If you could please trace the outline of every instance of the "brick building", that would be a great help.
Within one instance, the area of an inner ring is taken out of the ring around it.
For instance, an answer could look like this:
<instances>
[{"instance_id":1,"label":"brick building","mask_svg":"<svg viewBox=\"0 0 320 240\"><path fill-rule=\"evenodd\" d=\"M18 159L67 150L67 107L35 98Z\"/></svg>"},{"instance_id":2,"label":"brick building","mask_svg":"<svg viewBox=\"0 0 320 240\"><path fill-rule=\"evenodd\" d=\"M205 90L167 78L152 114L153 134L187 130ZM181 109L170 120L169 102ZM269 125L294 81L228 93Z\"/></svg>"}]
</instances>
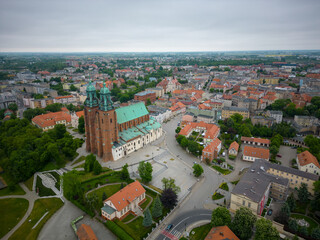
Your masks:
<instances>
[{"instance_id":1,"label":"brick building","mask_svg":"<svg viewBox=\"0 0 320 240\"><path fill-rule=\"evenodd\" d=\"M117 160L131 153L149 143L159 138L162 134L162 129L160 124L153 118L149 118L149 113L143 102L116 109L114 108L109 89L105 85L100 91L100 99L97 98L95 87L90 83L87 88L87 98L85 102L84 114L85 118L86 146L86 151L96 154L104 160L102 161L112 161Z\"/></svg>"},{"instance_id":2,"label":"brick building","mask_svg":"<svg viewBox=\"0 0 320 240\"><path fill-rule=\"evenodd\" d=\"M156 101L156 93L153 91L144 91L142 92L136 93L134 96L134 100L141 101L143 101L146 105L149 98L151 103L152 103Z\"/></svg>"}]
</instances>

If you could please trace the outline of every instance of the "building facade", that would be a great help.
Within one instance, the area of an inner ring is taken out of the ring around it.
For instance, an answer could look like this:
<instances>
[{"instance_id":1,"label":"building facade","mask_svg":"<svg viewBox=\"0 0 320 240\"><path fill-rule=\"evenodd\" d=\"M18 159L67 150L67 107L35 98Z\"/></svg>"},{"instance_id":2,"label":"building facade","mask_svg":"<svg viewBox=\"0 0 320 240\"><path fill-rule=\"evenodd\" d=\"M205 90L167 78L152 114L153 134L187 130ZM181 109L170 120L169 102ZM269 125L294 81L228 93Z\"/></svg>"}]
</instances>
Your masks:
<instances>
[{"instance_id":1,"label":"building facade","mask_svg":"<svg viewBox=\"0 0 320 240\"><path fill-rule=\"evenodd\" d=\"M122 189L104 201L104 205L101 209L101 214L103 218L107 220L120 219L120 220L124 218L131 213L136 215L136 212L141 211L140 205L146 200L145 195L146 191L138 181L135 181Z\"/></svg>"},{"instance_id":2,"label":"building facade","mask_svg":"<svg viewBox=\"0 0 320 240\"><path fill-rule=\"evenodd\" d=\"M222 113L221 115L222 119L226 119L231 117L232 115L236 113L240 114L243 118L244 119L246 119L250 117L249 110L245 108L231 107L225 107L222 109Z\"/></svg>"},{"instance_id":3,"label":"building facade","mask_svg":"<svg viewBox=\"0 0 320 240\"><path fill-rule=\"evenodd\" d=\"M142 91L144 92L140 92L134 95L134 100L139 101L143 101L146 105L148 101L148 99L149 99L151 103L155 102L156 98L156 93L152 91Z\"/></svg>"},{"instance_id":4,"label":"building facade","mask_svg":"<svg viewBox=\"0 0 320 240\"><path fill-rule=\"evenodd\" d=\"M249 146L245 146L243 150L243 160L246 161L255 162L256 159L263 159L267 161L269 161L269 155L270 157L269 149L262 148L258 148Z\"/></svg>"},{"instance_id":5,"label":"building facade","mask_svg":"<svg viewBox=\"0 0 320 240\"><path fill-rule=\"evenodd\" d=\"M301 171L312 173L318 175L320 175L320 165L316 157L313 155L308 151L305 151L297 155L297 161L298 169Z\"/></svg>"},{"instance_id":6,"label":"building facade","mask_svg":"<svg viewBox=\"0 0 320 240\"><path fill-rule=\"evenodd\" d=\"M159 138L162 134L162 126L154 118L150 118L149 113L143 102L116 109L114 108L109 89L105 85L100 91L100 99L97 98L95 87L90 83L87 88L87 98L85 102L84 114L85 118L86 144L86 151L96 154L104 160L102 161L115 161L137 150Z\"/></svg>"}]
</instances>

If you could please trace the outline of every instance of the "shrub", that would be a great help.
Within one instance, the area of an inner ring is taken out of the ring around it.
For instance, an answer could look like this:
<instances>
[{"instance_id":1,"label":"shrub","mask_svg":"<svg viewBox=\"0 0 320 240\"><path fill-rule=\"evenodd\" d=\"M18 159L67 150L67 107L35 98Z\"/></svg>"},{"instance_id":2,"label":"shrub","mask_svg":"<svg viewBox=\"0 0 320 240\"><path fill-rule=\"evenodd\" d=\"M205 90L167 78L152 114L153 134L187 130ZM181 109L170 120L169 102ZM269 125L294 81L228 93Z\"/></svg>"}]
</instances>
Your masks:
<instances>
[{"instance_id":1,"label":"shrub","mask_svg":"<svg viewBox=\"0 0 320 240\"><path fill-rule=\"evenodd\" d=\"M106 221L105 226L120 239L123 240L132 240L134 239L130 237L132 236L130 236L121 228L115 223L112 221Z\"/></svg>"},{"instance_id":2,"label":"shrub","mask_svg":"<svg viewBox=\"0 0 320 240\"><path fill-rule=\"evenodd\" d=\"M236 157L235 155L229 155L229 159L233 160L237 158Z\"/></svg>"}]
</instances>

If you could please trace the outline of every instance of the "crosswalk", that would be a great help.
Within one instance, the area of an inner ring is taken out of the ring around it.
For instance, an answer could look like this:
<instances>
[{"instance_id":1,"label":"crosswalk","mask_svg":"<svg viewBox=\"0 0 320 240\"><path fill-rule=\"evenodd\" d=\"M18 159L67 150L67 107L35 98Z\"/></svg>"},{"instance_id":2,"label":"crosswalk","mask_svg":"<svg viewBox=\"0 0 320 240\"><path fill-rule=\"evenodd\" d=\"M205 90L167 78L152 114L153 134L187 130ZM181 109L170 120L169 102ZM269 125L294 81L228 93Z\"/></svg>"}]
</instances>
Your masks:
<instances>
[{"instance_id":1,"label":"crosswalk","mask_svg":"<svg viewBox=\"0 0 320 240\"><path fill-rule=\"evenodd\" d=\"M182 234L182 233L176 230L173 230L169 232L165 230L162 230L161 233L168 238L172 240L179 240L179 239Z\"/></svg>"}]
</instances>

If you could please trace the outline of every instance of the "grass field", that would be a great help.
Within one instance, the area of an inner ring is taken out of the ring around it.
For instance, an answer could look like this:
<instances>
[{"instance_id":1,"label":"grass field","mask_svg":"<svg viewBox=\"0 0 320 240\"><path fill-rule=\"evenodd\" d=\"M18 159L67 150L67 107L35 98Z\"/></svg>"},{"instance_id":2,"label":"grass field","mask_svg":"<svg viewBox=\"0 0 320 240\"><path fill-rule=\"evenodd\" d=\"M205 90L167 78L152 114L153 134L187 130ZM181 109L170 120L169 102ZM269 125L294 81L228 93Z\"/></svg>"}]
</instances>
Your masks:
<instances>
[{"instance_id":1,"label":"grass field","mask_svg":"<svg viewBox=\"0 0 320 240\"><path fill-rule=\"evenodd\" d=\"M135 217L137 217L132 214L130 214L121 221L125 223L127 222L134 218Z\"/></svg>"},{"instance_id":2,"label":"grass field","mask_svg":"<svg viewBox=\"0 0 320 240\"><path fill-rule=\"evenodd\" d=\"M72 165L74 165L85 160L86 156L82 156L78 158Z\"/></svg>"},{"instance_id":3,"label":"grass field","mask_svg":"<svg viewBox=\"0 0 320 240\"><path fill-rule=\"evenodd\" d=\"M212 166L212 168L213 168L219 172L224 175L227 175L231 173L233 171L227 170L229 169L224 169L218 166Z\"/></svg>"},{"instance_id":4,"label":"grass field","mask_svg":"<svg viewBox=\"0 0 320 240\"><path fill-rule=\"evenodd\" d=\"M226 191L230 191L229 190L228 184L224 182L225 183L223 183L218 187Z\"/></svg>"},{"instance_id":5,"label":"grass field","mask_svg":"<svg viewBox=\"0 0 320 240\"><path fill-rule=\"evenodd\" d=\"M127 224L124 223L118 220L115 220L114 222L123 229L133 238L136 240L144 239L142 238L149 232L151 232L152 227L145 227L142 225L143 219L141 216L139 217L133 221Z\"/></svg>"},{"instance_id":6,"label":"grass field","mask_svg":"<svg viewBox=\"0 0 320 240\"><path fill-rule=\"evenodd\" d=\"M39 189L39 195L40 197L47 196L52 196L57 195L52 191L54 190L45 187L42 183L42 179L38 176L37 175L36 184L36 189Z\"/></svg>"},{"instance_id":7,"label":"grass field","mask_svg":"<svg viewBox=\"0 0 320 240\"><path fill-rule=\"evenodd\" d=\"M309 227L308 228L309 234L311 233L313 229L319 226L319 225L316 221L309 217L304 215L298 214L294 214L294 213L289 216L296 219L303 219L309 223Z\"/></svg>"},{"instance_id":8,"label":"grass field","mask_svg":"<svg viewBox=\"0 0 320 240\"><path fill-rule=\"evenodd\" d=\"M148 196L146 194L146 201L141 204L140 206L144 211L145 209L149 203L152 199Z\"/></svg>"},{"instance_id":9,"label":"grass field","mask_svg":"<svg viewBox=\"0 0 320 240\"><path fill-rule=\"evenodd\" d=\"M195 228L190 231L190 235L189 239L192 240L201 240L205 239L206 235L207 235L212 227L211 223L207 224L206 224L202 226ZM194 233L194 234L191 233L195 232Z\"/></svg>"},{"instance_id":10,"label":"grass field","mask_svg":"<svg viewBox=\"0 0 320 240\"><path fill-rule=\"evenodd\" d=\"M63 203L60 199L56 198L47 198L45 199L40 199L36 200L32 211L30 215L24 223L20 227L9 239L12 240L18 239L29 240L36 240L42 228L46 222L50 219L52 215L62 207ZM32 228L41 218L48 210L50 212L39 222L37 226L33 229Z\"/></svg>"},{"instance_id":11,"label":"grass field","mask_svg":"<svg viewBox=\"0 0 320 240\"><path fill-rule=\"evenodd\" d=\"M120 190L121 184L116 184L114 185L108 185L98 189L89 193L88 195L97 194L99 201L101 200L102 202L102 198L103 192L105 192L108 198L109 197L111 196Z\"/></svg>"},{"instance_id":12,"label":"grass field","mask_svg":"<svg viewBox=\"0 0 320 240\"><path fill-rule=\"evenodd\" d=\"M29 190L32 191L34 176L33 174L33 176L24 182L24 183Z\"/></svg>"},{"instance_id":13,"label":"grass field","mask_svg":"<svg viewBox=\"0 0 320 240\"><path fill-rule=\"evenodd\" d=\"M0 190L0 196L15 195L24 195L25 193L25 191L21 188L19 184L15 184L8 174L5 172L1 174L0 175L3 179L4 179L8 186L8 187L5 188Z\"/></svg>"},{"instance_id":14,"label":"grass field","mask_svg":"<svg viewBox=\"0 0 320 240\"><path fill-rule=\"evenodd\" d=\"M0 238L1 238L9 232L22 218L25 214L28 208L29 204L28 200L20 198L9 198L7 199L1 199L0 202L0 233Z\"/></svg>"}]
</instances>

